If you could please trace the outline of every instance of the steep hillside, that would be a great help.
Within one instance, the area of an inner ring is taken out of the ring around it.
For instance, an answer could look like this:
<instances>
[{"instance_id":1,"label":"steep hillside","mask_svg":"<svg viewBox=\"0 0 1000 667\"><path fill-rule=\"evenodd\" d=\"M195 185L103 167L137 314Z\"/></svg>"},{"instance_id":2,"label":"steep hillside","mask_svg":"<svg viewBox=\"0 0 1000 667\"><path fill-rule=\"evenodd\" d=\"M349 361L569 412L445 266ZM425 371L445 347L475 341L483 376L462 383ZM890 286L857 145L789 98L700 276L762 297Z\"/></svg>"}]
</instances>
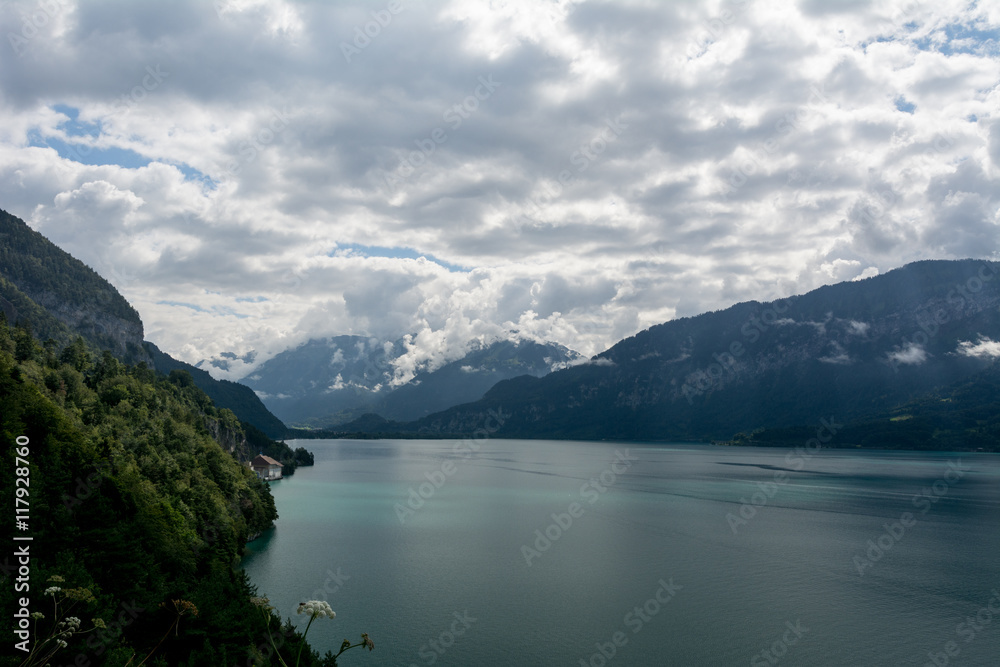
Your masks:
<instances>
[{"instance_id":1,"label":"steep hillside","mask_svg":"<svg viewBox=\"0 0 1000 667\"><path fill-rule=\"evenodd\" d=\"M61 350L40 346L24 328L12 329L0 322L0 438L5 443L0 482L12 511L18 488L18 521L3 522L4 542L30 551L25 580L30 586L15 592L12 569L4 568L0 605L13 614L23 607L20 597L30 600L30 611L43 614L31 623L31 643L40 650L30 664L159 665L227 665L253 662L247 648L258 645L281 620L253 605L254 589L242 572L232 567L250 537L271 525L277 515L269 487L223 449L243 446L247 439L233 413L215 407L181 370L159 378L146 366L124 366L108 351L93 356L82 339ZM16 641L11 624L5 632L8 649L0 654L0 665L20 665L26 654L11 649ZM302 643L298 634L287 635L282 652L289 661ZM303 656L309 665L318 665L318 656L307 650ZM31 541L13 542L15 528Z\"/></svg>"},{"instance_id":2,"label":"steep hillside","mask_svg":"<svg viewBox=\"0 0 1000 667\"><path fill-rule=\"evenodd\" d=\"M87 266L50 242L18 218L0 209L0 276L7 282L0 282L0 298L15 308L19 317L30 315L25 308L17 308L18 295L10 290L11 285L71 331L75 332L100 349L109 350L118 358L130 363L149 362L148 356L142 346L144 328L137 312L108 282ZM44 336L60 340L59 331L49 322L32 322ZM4 305L5 313L11 306Z\"/></svg>"},{"instance_id":3,"label":"steep hillside","mask_svg":"<svg viewBox=\"0 0 1000 667\"><path fill-rule=\"evenodd\" d=\"M215 380L206 372L172 358L151 344L143 342L143 326L138 314L110 283L81 262L59 248L14 216L0 210L0 311L10 324L27 323L35 337L42 341L50 339L61 349L80 336L97 350L107 350L124 363L144 363L166 374L174 370L184 370L190 373L198 387L210 396L216 405L229 409L242 421L255 427L271 438L283 438L287 429L260 401L251 389L236 383Z\"/></svg>"},{"instance_id":4,"label":"steep hillside","mask_svg":"<svg viewBox=\"0 0 1000 667\"><path fill-rule=\"evenodd\" d=\"M286 436L287 430L284 424L267 409L252 389L242 384L212 378L208 372L186 363L174 359L160 350L153 343L145 342L144 346L157 370L166 373L176 370L183 370L190 374L196 386L207 394L216 405L229 409L244 423L252 425L271 438L282 438Z\"/></svg>"}]
</instances>

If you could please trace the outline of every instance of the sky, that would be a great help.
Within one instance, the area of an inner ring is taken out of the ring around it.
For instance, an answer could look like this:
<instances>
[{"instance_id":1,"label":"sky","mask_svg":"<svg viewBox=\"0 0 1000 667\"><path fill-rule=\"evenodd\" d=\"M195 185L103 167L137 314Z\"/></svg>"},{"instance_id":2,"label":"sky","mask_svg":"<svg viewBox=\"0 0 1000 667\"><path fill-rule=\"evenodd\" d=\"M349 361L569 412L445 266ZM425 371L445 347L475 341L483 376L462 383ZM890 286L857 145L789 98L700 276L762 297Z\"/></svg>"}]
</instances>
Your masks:
<instances>
[{"instance_id":1,"label":"sky","mask_svg":"<svg viewBox=\"0 0 1000 667\"><path fill-rule=\"evenodd\" d=\"M107 278L140 311L148 341L191 364L232 352L238 358L213 374L236 380L270 357L311 339L348 333L406 342L408 352L395 362L398 381L460 357L472 344L510 337L557 342L590 356L651 325L751 300L768 301L836 282L874 276L918 259L1000 258L1000 1L726 0L721 2L459 1L388 0L365 3L269 0L161 1L20 0L0 3L0 205Z\"/></svg>"}]
</instances>

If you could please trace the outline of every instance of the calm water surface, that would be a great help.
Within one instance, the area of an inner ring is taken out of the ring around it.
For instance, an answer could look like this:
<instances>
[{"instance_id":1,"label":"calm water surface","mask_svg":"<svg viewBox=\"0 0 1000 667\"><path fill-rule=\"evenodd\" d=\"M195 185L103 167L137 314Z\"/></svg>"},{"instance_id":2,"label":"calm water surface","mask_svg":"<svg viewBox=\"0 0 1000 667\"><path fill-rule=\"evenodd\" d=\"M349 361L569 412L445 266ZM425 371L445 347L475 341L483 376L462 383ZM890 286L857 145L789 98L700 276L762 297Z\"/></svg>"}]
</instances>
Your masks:
<instances>
[{"instance_id":1,"label":"calm water surface","mask_svg":"<svg viewBox=\"0 0 1000 667\"><path fill-rule=\"evenodd\" d=\"M800 459L786 450L682 445L496 440L474 441L297 441L315 453L315 465L272 485L280 517L275 528L250 545L244 568L282 614L306 625L293 611L301 600L328 599L338 618L314 622L308 639L321 653L368 631L377 646L372 654L355 649L342 656L341 665L447 666L600 665L928 665L1000 665L1000 459L997 455L823 450Z\"/></svg>"}]
</instances>

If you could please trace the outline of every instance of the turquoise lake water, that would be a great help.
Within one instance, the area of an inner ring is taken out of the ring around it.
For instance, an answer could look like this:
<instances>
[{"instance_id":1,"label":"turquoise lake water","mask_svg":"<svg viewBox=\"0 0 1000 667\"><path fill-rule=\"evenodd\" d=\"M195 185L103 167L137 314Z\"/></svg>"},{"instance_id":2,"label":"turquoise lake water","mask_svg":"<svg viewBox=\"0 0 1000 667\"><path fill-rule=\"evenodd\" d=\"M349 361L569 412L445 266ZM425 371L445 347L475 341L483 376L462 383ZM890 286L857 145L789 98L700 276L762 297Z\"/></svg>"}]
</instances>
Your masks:
<instances>
[{"instance_id":1,"label":"turquoise lake water","mask_svg":"<svg viewBox=\"0 0 1000 667\"><path fill-rule=\"evenodd\" d=\"M374 653L355 649L341 656L340 665L447 666L570 665L811 665L1000 665L1000 455L961 453L868 452L822 449L814 452L756 448L493 439L458 441L292 441L315 452L315 465L271 485L280 515L275 528L250 544L243 566L280 613L304 628L306 619L293 613L301 600L327 599L338 618L314 622L308 639L321 653L368 631L376 645Z\"/></svg>"}]
</instances>

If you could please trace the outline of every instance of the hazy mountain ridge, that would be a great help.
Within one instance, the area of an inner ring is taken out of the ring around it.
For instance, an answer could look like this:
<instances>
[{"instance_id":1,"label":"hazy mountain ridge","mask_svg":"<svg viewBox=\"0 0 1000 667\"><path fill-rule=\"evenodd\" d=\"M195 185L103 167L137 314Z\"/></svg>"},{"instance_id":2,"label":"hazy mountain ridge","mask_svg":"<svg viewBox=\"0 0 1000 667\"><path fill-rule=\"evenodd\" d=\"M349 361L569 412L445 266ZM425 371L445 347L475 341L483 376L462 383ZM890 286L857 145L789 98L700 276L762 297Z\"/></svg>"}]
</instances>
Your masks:
<instances>
[{"instance_id":1,"label":"hazy mountain ridge","mask_svg":"<svg viewBox=\"0 0 1000 667\"><path fill-rule=\"evenodd\" d=\"M555 343L540 343L524 340L504 340L475 348L461 359L445 365L437 370L418 374L413 381L394 390L378 404L376 412L389 420L408 421L481 397L499 381L523 375L541 377L561 366L579 361L582 357L576 352Z\"/></svg>"},{"instance_id":2,"label":"hazy mountain ridge","mask_svg":"<svg viewBox=\"0 0 1000 667\"><path fill-rule=\"evenodd\" d=\"M465 356L432 371L419 372L407 383L394 387L394 360L406 352L405 340L383 341L370 337L345 335L310 341L294 349L283 352L262 364L241 382L256 390L270 410L287 423L323 427L338 426L371 411L391 420L408 421L481 397L498 381L524 374L539 376L549 373L556 366L577 361L580 355L560 345L513 339L484 344L475 341Z\"/></svg>"},{"instance_id":3,"label":"hazy mountain ridge","mask_svg":"<svg viewBox=\"0 0 1000 667\"><path fill-rule=\"evenodd\" d=\"M393 375L391 360L404 352L403 341L383 341L365 336L344 335L321 339L313 339L293 349L287 350L264 362L240 382L252 388L274 414L288 424L335 424L360 414L377 400L376 394L391 382Z\"/></svg>"}]
</instances>

